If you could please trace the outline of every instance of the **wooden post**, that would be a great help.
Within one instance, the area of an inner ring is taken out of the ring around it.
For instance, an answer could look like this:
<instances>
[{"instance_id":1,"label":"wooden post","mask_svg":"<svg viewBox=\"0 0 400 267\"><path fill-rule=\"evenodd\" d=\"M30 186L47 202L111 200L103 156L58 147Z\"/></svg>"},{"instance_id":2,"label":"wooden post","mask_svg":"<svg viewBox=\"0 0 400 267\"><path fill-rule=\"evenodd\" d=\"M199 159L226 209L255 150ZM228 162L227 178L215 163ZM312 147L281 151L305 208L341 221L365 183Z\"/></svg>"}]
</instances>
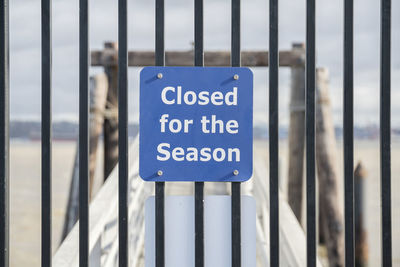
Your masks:
<instances>
[{"instance_id":1,"label":"wooden post","mask_svg":"<svg viewBox=\"0 0 400 267\"><path fill-rule=\"evenodd\" d=\"M106 104L106 100L108 88L108 79L106 74L102 73L90 78L90 127L89 160L89 175L90 173L89 188L90 192L89 193L91 199L93 198L96 192L94 186L95 173L97 158L97 150L100 136L103 131L104 116Z\"/></svg>"},{"instance_id":2,"label":"wooden post","mask_svg":"<svg viewBox=\"0 0 400 267\"><path fill-rule=\"evenodd\" d=\"M354 172L355 190L355 267L363 267L367 266L368 262L368 250L367 233L365 229L364 220L365 212L364 197L364 193L366 182L367 172L362 164L359 161Z\"/></svg>"},{"instance_id":3,"label":"wooden post","mask_svg":"<svg viewBox=\"0 0 400 267\"><path fill-rule=\"evenodd\" d=\"M106 180L109 175L118 162L118 90L118 65L110 65L105 67L105 72L108 78L108 89L106 107L106 114L104 122L104 180ZM118 44L114 42L106 42L105 45L105 51L112 51L110 54L117 56L118 48Z\"/></svg>"},{"instance_id":4,"label":"wooden post","mask_svg":"<svg viewBox=\"0 0 400 267\"><path fill-rule=\"evenodd\" d=\"M336 157L336 143L334 127L332 116L332 110L329 95L328 83L329 83L328 70L324 68L317 68L317 90L316 94L317 98L316 111L316 159L317 171L319 182L319 210L321 218L321 224L319 229L327 247L329 263L330 266L343 266L344 260L343 219L339 205L338 188L338 173Z\"/></svg>"},{"instance_id":5,"label":"wooden post","mask_svg":"<svg viewBox=\"0 0 400 267\"><path fill-rule=\"evenodd\" d=\"M90 134L89 153L89 191L91 200L94 196L94 192L93 188L97 156L98 141L102 131L103 121L103 116L105 107L108 84L107 77L105 74L99 74L90 78L90 126L89 130ZM66 237L78 219L79 205L79 179L78 152L79 146L77 145L73 171L70 188L66 214L64 224L62 236L62 240Z\"/></svg>"},{"instance_id":6,"label":"wooden post","mask_svg":"<svg viewBox=\"0 0 400 267\"><path fill-rule=\"evenodd\" d=\"M291 67L290 115L289 136L289 154L288 177L288 202L299 222L301 223L302 213L303 191L303 177L304 155L305 131L305 70L304 63ZM300 58L305 55L305 49L304 44L293 44L292 54L296 54Z\"/></svg>"}]
</instances>

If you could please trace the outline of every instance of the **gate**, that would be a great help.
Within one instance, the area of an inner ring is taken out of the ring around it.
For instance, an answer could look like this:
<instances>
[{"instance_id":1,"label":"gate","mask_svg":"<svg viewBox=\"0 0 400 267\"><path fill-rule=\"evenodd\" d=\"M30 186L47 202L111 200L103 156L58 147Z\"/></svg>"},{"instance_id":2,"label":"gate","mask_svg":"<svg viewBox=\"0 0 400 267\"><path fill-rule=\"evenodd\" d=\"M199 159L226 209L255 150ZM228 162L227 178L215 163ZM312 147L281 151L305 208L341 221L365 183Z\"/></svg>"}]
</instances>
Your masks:
<instances>
[{"instance_id":1,"label":"gate","mask_svg":"<svg viewBox=\"0 0 400 267\"><path fill-rule=\"evenodd\" d=\"M392 266L391 199L391 120L390 116L391 70L391 0L381 0L380 95L380 153L381 173L382 266ZM89 167L89 99L88 72L90 61L88 38L89 30L88 13L89 9L88 0L79 0L79 177L79 266L89 266L89 188L88 183ZM129 59L127 45L128 28L127 23L127 0L118 0L118 99L119 103L118 112L119 127L118 204L119 267L128 266L128 99L127 90L128 86L127 71ZM315 147L315 90L316 86L315 31L316 0L307 0L306 15L306 177L307 239L307 266L317 266ZM353 0L344 0L344 79L343 83L344 103L343 127L344 132L345 236L345 266L354 266L354 199L353 158L354 154L353 121L353 51L354 5ZM51 241L51 144L51 71L52 67L51 0L42 0L42 164L42 255L42 266L52 266ZM1 0L0 7L0 186L0 266L9 267L9 91L9 0ZM269 77L269 128L270 146L269 150L270 166L270 266L279 266L279 234L278 149L278 83L280 60L278 48L278 0L269 0L269 44L270 50L268 55ZM204 266L204 182L195 182L195 267ZM232 182L232 243L232 267L241 267L241 214L240 209L241 183ZM161 267L165 265L164 218L165 182L157 182L155 186L156 202L156 266ZM240 27L240 0L232 0L231 8L231 53L230 60L232 68L241 66ZM155 66L165 66L164 35L164 0L156 0L156 29ZM194 58L195 66L204 66L203 34L203 0L195 0L195 41Z\"/></svg>"}]
</instances>

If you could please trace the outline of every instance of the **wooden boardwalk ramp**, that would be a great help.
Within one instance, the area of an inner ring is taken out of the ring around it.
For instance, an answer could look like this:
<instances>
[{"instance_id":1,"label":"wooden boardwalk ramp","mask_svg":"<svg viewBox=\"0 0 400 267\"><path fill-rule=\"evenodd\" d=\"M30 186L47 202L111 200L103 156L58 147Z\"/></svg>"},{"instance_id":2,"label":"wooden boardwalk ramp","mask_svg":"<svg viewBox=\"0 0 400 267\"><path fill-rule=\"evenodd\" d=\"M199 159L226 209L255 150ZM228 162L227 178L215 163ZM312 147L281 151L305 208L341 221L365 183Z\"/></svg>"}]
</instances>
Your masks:
<instances>
[{"instance_id":1,"label":"wooden boardwalk ramp","mask_svg":"<svg viewBox=\"0 0 400 267\"><path fill-rule=\"evenodd\" d=\"M116 166L90 205L90 266L102 266L106 267L117 266L118 256L117 227L118 187L118 169ZM130 147L129 196L130 262L131 267L144 267L144 202L149 196L154 194L154 185L143 181L138 175L138 138L136 138ZM253 179L243 184L243 194L255 196L257 208L257 217L256 221L257 233L257 266L269 266L269 222L268 169L266 165L266 161L262 156L263 151L256 148L255 152ZM306 242L304 232L282 194L280 201L281 266L306 266ZM78 235L79 227L77 223L54 255L53 264L57 267L70 267L78 265ZM167 188L167 195L193 195L193 183L168 183ZM206 183L206 194L219 194L224 195L229 194L227 185L223 183Z\"/></svg>"}]
</instances>

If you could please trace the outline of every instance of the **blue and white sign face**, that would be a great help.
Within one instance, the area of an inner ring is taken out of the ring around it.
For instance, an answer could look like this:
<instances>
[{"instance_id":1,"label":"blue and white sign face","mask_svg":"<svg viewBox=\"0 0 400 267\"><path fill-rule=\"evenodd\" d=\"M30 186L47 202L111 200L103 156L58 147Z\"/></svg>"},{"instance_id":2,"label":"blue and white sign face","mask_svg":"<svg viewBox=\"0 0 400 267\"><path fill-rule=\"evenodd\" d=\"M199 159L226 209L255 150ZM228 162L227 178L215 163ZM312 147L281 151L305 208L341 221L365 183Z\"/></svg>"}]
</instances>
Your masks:
<instances>
[{"instance_id":1,"label":"blue and white sign face","mask_svg":"<svg viewBox=\"0 0 400 267\"><path fill-rule=\"evenodd\" d=\"M140 73L140 135L139 143L140 149L139 172L141 177L147 181L218 181L223 182L248 180L252 174L252 156L253 96L253 74L249 68L184 67L146 67Z\"/></svg>"}]
</instances>

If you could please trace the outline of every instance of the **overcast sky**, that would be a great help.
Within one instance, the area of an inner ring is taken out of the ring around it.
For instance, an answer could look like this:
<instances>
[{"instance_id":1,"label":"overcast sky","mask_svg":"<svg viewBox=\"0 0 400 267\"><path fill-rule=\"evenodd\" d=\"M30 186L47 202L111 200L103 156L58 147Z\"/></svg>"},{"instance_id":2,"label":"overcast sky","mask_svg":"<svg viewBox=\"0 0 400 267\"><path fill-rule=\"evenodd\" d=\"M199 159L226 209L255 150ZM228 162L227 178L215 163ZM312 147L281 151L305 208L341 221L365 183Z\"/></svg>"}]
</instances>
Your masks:
<instances>
[{"instance_id":1,"label":"overcast sky","mask_svg":"<svg viewBox=\"0 0 400 267\"><path fill-rule=\"evenodd\" d=\"M40 0L13 0L10 4L11 88L11 119L40 119L40 60ZM53 0L53 120L78 120L78 0ZM379 124L379 12L380 8L378 0L355 0L355 125ZM317 0L317 65L329 68L331 81L330 88L336 125L342 124L343 35L343 1ZM166 29L165 44L167 50L188 50L192 48L193 34L193 1L185 0L166 0ZM242 50L268 49L268 0L242 0ZM205 0L205 50L230 50L230 0ZM154 1L142 0L129 1L129 50L154 50ZM90 2L90 49L101 49L105 40L117 41L117 1L107 0L96 0ZM305 0L280 0L279 49L284 50L290 49L293 42L305 42ZM400 127L400 48L400 1L392 1L392 126ZM255 90L254 94L255 122L267 123L268 68L254 69L255 77ZM288 124L289 72L288 68L280 68L280 121L283 126ZM140 69L131 68L129 72L129 115L131 121L136 121L138 116L138 74ZM101 72L102 68L91 68L91 74Z\"/></svg>"}]
</instances>

